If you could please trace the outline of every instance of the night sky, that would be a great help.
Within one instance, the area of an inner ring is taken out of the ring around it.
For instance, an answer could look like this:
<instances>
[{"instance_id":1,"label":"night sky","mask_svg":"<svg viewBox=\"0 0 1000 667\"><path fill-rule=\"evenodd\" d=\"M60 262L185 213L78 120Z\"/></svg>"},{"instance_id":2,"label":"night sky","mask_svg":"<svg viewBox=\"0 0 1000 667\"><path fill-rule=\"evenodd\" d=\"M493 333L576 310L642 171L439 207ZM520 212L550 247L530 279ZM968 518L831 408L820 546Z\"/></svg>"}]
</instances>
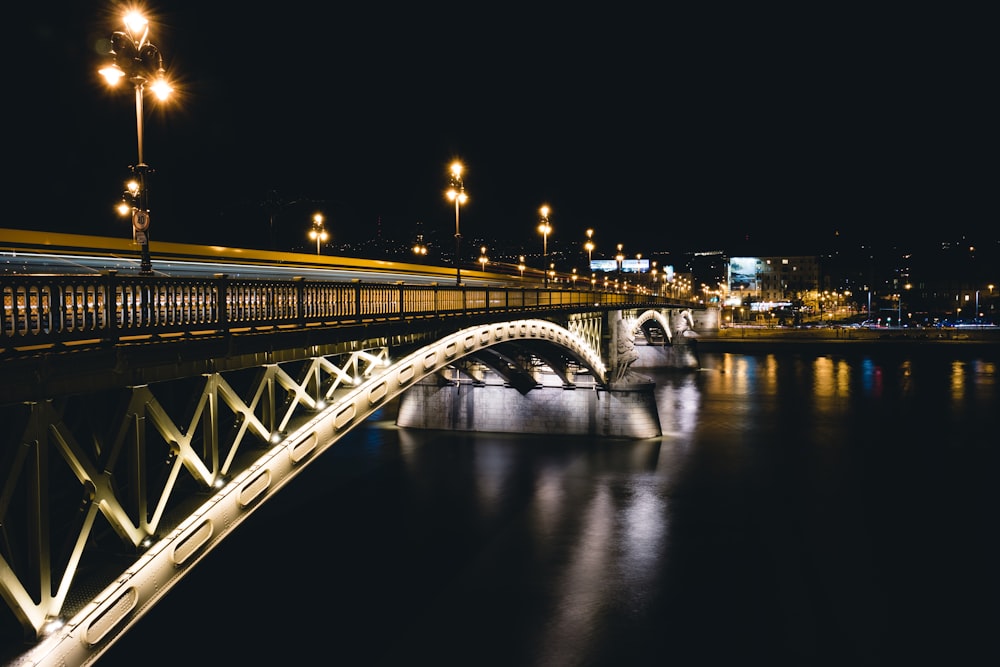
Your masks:
<instances>
[{"instance_id":1,"label":"night sky","mask_svg":"<svg viewBox=\"0 0 1000 667\"><path fill-rule=\"evenodd\" d=\"M178 93L174 104L163 106L146 97L145 159L156 171L151 182L152 239L266 248L272 243L268 201L276 202L275 243L284 248L303 243L313 211L323 211L336 242L384 237L411 240L416 230L451 245L455 212L444 197L451 160L463 160L469 201L461 215L463 237L519 240L541 249L537 210L544 203L552 207L550 244L583 242L585 229L594 228L598 257L623 242L627 252L736 248L742 242L796 241L806 253L838 234L863 243L930 233L997 236L996 48L987 17L967 8L872 10L835 7L778 10L720 5L567 5L567 9L541 9L541 4L323 3L294 0L258 5L225 1L153 4L152 40L162 52ZM22 4L5 12L5 53L10 75L5 93L7 215L0 227L128 236L128 225L112 212L137 153L134 100L130 87L109 94L96 72L105 62L99 44L120 26L108 3L81 1Z\"/></svg>"}]
</instances>

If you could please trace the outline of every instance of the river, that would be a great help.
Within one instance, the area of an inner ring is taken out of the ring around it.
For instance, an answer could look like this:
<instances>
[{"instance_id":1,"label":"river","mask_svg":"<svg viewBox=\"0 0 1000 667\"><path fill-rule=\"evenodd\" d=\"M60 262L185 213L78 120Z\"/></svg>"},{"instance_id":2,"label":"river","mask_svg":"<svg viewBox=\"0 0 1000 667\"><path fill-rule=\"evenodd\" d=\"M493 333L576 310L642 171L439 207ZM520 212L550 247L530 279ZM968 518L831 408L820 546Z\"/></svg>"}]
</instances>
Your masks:
<instances>
[{"instance_id":1,"label":"river","mask_svg":"<svg viewBox=\"0 0 1000 667\"><path fill-rule=\"evenodd\" d=\"M389 406L324 454L203 561L100 660L99 664L278 664L487 666L812 665L981 664L984 655L995 655L995 528L1000 348L886 348L873 351L702 353L700 370L639 370L655 380L663 436L643 441L414 431L395 428Z\"/></svg>"}]
</instances>

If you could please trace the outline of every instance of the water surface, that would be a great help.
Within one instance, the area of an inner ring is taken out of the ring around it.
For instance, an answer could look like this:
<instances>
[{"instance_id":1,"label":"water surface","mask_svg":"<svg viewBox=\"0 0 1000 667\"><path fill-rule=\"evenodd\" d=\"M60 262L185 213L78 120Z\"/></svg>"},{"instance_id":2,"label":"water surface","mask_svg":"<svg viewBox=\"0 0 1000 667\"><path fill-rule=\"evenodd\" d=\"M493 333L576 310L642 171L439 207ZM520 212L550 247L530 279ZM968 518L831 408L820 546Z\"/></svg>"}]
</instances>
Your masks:
<instances>
[{"instance_id":1,"label":"water surface","mask_svg":"<svg viewBox=\"0 0 1000 667\"><path fill-rule=\"evenodd\" d=\"M931 660L946 664L989 664L995 655L995 534L997 417L1000 407L997 354L980 349L972 353L780 354L702 354L702 370L641 371L655 379L663 436L641 441L413 431L396 428L388 408L333 447L198 566L101 660L101 664L260 664L577 666L672 665L892 665Z\"/></svg>"}]
</instances>

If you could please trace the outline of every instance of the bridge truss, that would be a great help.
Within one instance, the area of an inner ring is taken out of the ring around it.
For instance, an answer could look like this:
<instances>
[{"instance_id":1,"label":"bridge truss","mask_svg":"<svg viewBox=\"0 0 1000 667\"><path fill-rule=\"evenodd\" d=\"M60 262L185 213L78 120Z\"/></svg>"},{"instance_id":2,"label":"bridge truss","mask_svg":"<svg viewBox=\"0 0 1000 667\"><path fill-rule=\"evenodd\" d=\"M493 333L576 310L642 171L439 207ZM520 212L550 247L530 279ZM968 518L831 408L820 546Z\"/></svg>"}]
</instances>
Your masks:
<instances>
[{"instance_id":1,"label":"bridge truss","mask_svg":"<svg viewBox=\"0 0 1000 667\"><path fill-rule=\"evenodd\" d=\"M604 384L608 375L595 344L601 338L592 321L582 318L568 328L537 318L490 323L459 330L392 362L385 346L174 380L10 406L4 415L12 433L2 460L3 490L0 500L0 593L25 633L27 664L83 664L96 659L217 544L341 436L421 379L451 367L469 371L471 362L489 359L490 368L514 380L513 385L526 393L532 386L518 383L542 357L566 383L579 371Z\"/></svg>"}]
</instances>

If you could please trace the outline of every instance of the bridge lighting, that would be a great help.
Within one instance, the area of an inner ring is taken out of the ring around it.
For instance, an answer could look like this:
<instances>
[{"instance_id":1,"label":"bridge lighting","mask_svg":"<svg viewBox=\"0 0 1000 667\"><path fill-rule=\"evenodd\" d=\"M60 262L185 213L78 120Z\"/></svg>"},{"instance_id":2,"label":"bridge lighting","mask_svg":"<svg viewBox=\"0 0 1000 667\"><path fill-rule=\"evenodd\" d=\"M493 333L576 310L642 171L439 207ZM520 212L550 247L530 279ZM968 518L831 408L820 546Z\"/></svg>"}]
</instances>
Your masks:
<instances>
[{"instance_id":1,"label":"bridge lighting","mask_svg":"<svg viewBox=\"0 0 1000 667\"><path fill-rule=\"evenodd\" d=\"M308 234L309 238L316 241L316 254L319 255L321 253L320 248L321 242L326 242L329 236L323 225L324 218L322 214L318 212L313 215L312 226Z\"/></svg>"},{"instance_id":2,"label":"bridge lighting","mask_svg":"<svg viewBox=\"0 0 1000 667\"><path fill-rule=\"evenodd\" d=\"M159 50L149 39L149 23L139 12L131 11L123 17L124 31L114 31L109 39L110 47L108 53L112 58L112 62L99 70L109 86L114 87L126 79L133 84L135 96L137 140L138 151L136 164L129 167L135 177L128 185L119 208L126 215L131 212L134 241L139 244L141 253L140 274L152 275L152 267L149 249L149 236L150 216L147 177L152 171L144 161L143 148L143 94L147 86L159 100L167 100L174 90L166 78L162 55Z\"/></svg>"},{"instance_id":3,"label":"bridge lighting","mask_svg":"<svg viewBox=\"0 0 1000 667\"><path fill-rule=\"evenodd\" d=\"M584 245L585 250L588 252L588 269L592 264L592 252L595 247L595 245L592 240L592 238L594 231L593 229L586 229L587 240Z\"/></svg>"},{"instance_id":4,"label":"bridge lighting","mask_svg":"<svg viewBox=\"0 0 1000 667\"><path fill-rule=\"evenodd\" d=\"M465 204L468 198L465 192L462 176L464 168L461 162L455 161L450 167L451 175L450 186L446 193L446 197L455 204L455 253L456 275L456 285L461 286L460 259L460 205Z\"/></svg>"},{"instance_id":5,"label":"bridge lighting","mask_svg":"<svg viewBox=\"0 0 1000 667\"><path fill-rule=\"evenodd\" d=\"M424 243L423 234L418 232L416 241L412 249L414 254L420 256L425 256L427 253L427 247Z\"/></svg>"},{"instance_id":6,"label":"bridge lighting","mask_svg":"<svg viewBox=\"0 0 1000 667\"><path fill-rule=\"evenodd\" d=\"M481 246L481 253L479 259L480 264L481 263L482 267L482 271L486 272L485 271L486 265L488 261L488 257L486 255L486 246Z\"/></svg>"},{"instance_id":7,"label":"bridge lighting","mask_svg":"<svg viewBox=\"0 0 1000 667\"><path fill-rule=\"evenodd\" d=\"M539 210L541 218L538 230L543 236L543 262L547 263L547 236L551 233L552 228L549 222L549 217L550 209L547 205L543 205ZM545 279L545 286L548 287L549 278L547 273Z\"/></svg>"},{"instance_id":8,"label":"bridge lighting","mask_svg":"<svg viewBox=\"0 0 1000 667\"><path fill-rule=\"evenodd\" d=\"M60 617L54 617L43 625L39 632L39 636L42 637L50 635L62 629L65 625L65 620Z\"/></svg>"}]
</instances>

